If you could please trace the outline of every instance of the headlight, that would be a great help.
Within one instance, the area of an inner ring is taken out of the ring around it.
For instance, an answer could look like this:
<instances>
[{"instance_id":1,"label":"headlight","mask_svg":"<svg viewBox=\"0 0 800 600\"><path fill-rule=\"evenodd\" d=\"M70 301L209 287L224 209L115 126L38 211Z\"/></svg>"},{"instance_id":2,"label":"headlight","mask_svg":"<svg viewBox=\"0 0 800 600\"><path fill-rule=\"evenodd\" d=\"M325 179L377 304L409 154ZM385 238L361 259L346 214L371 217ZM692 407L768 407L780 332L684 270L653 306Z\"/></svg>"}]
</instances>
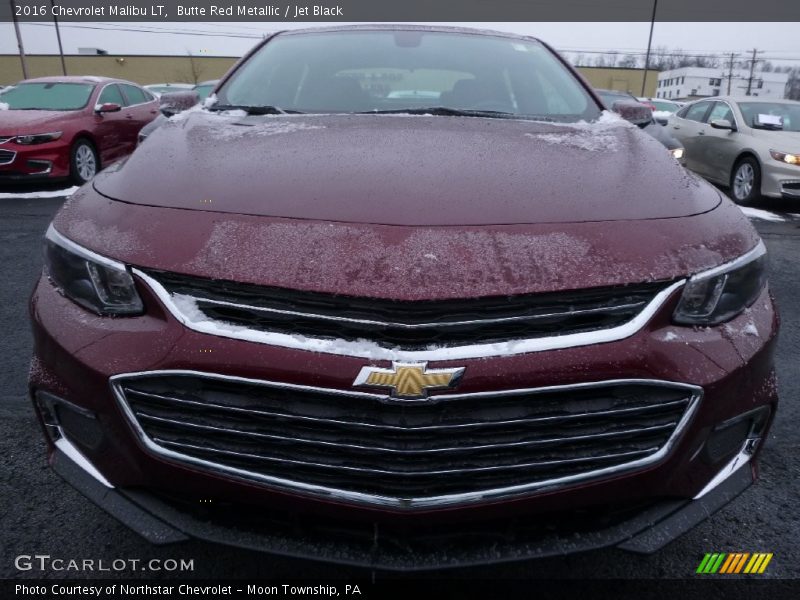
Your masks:
<instances>
[{"instance_id":1,"label":"headlight","mask_svg":"<svg viewBox=\"0 0 800 600\"><path fill-rule=\"evenodd\" d=\"M738 259L715 268L692 276L684 287L682 296L673 316L675 323L690 325L716 325L732 319L753 303L761 292L766 282L766 249L762 240L755 248Z\"/></svg>"},{"instance_id":2,"label":"headlight","mask_svg":"<svg viewBox=\"0 0 800 600\"><path fill-rule=\"evenodd\" d=\"M680 147L681 148L676 148L669 150L670 154L677 160L683 159L685 152L684 148Z\"/></svg>"},{"instance_id":3,"label":"headlight","mask_svg":"<svg viewBox=\"0 0 800 600\"><path fill-rule=\"evenodd\" d=\"M133 279L125 265L97 254L76 244L59 234L51 224L45 236L45 265L49 276L54 285L61 289L65 296L82 306L100 315L127 315L142 314L143 304L136 290Z\"/></svg>"},{"instance_id":4,"label":"headlight","mask_svg":"<svg viewBox=\"0 0 800 600\"><path fill-rule=\"evenodd\" d=\"M800 155L785 153L773 150L770 150L770 154L775 160L789 164L796 165L800 165Z\"/></svg>"},{"instance_id":5,"label":"headlight","mask_svg":"<svg viewBox=\"0 0 800 600\"><path fill-rule=\"evenodd\" d=\"M41 144L44 143L57 140L62 136L62 132L57 132L16 136L15 140L18 144L27 145Z\"/></svg>"}]
</instances>

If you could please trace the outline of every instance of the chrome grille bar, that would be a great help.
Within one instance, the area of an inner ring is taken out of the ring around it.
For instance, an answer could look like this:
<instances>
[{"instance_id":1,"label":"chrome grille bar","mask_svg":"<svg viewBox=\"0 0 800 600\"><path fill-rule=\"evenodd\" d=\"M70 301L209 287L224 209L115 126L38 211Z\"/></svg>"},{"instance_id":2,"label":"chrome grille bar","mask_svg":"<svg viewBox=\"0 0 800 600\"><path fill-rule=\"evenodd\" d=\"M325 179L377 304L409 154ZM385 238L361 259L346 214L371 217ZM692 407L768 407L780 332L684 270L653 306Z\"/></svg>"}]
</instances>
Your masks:
<instances>
[{"instance_id":1,"label":"chrome grille bar","mask_svg":"<svg viewBox=\"0 0 800 600\"><path fill-rule=\"evenodd\" d=\"M408 510L428 507L458 505L528 494L639 469L663 460L675 445L703 397L701 387L654 380L615 380L539 388L436 396L437 402L399 406L376 394L319 388L191 371L158 371L114 376L110 383L120 406L146 451L166 459L216 473L306 495L330 497L343 501ZM285 403L292 411L275 409Z\"/></svg>"}]
</instances>

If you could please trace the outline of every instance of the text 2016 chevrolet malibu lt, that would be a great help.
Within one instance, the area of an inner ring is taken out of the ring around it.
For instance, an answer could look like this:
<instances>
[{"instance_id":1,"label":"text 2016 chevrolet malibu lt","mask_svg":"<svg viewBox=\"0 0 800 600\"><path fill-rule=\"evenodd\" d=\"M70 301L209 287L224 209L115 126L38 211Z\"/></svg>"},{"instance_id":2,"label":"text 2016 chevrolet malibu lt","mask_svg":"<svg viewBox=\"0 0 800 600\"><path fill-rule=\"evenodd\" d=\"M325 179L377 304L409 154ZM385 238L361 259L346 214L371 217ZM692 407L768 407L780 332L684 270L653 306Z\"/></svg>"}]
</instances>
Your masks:
<instances>
[{"instance_id":1,"label":"text 2016 chevrolet malibu lt","mask_svg":"<svg viewBox=\"0 0 800 600\"><path fill-rule=\"evenodd\" d=\"M446 28L361 26L279 33L262 43L229 73L206 104L167 121L124 163L102 173L67 201L46 233L46 266L30 301L36 342L29 387L49 443L52 466L70 483L154 543L196 538L272 552L393 569L415 569L492 562L613 546L652 553L722 506L754 482L756 459L778 403L773 365L778 319L765 279L765 246L739 209L672 159L658 142L607 111L583 80L547 46L529 37Z\"/></svg>"}]
</instances>

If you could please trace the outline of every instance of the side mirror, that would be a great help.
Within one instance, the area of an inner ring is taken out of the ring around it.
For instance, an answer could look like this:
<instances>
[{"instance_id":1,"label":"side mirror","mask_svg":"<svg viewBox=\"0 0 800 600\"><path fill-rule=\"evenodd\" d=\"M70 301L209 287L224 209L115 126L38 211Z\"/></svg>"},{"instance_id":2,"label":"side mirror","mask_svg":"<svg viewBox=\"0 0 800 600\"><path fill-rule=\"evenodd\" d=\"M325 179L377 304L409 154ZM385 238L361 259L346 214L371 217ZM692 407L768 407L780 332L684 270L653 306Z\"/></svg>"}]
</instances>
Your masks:
<instances>
[{"instance_id":1,"label":"side mirror","mask_svg":"<svg viewBox=\"0 0 800 600\"><path fill-rule=\"evenodd\" d=\"M117 112L121 111L121 106L116 103L106 103L95 106L95 112L99 114L106 113L110 113Z\"/></svg>"},{"instance_id":2,"label":"side mirror","mask_svg":"<svg viewBox=\"0 0 800 600\"><path fill-rule=\"evenodd\" d=\"M171 117L192 107L199 103L200 99L198 93L194 91L188 90L186 91L170 92L162 94L159 98L160 102L159 111L166 117Z\"/></svg>"},{"instance_id":3,"label":"side mirror","mask_svg":"<svg viewBox=\"0 0 800 600\"><path fill-rule=\"evenodd\" d=\"M620 115L624 119L638 126L643 126L649 124L653 119L653 114L650 108L643 104L635 101L620 100L615 102L612 106L612 110Z\"/></svg>"},{"instance_id":4,"label":"side mirror","mask_svg":"<svg viewBox=\"0 0 800 600\"><path fill-rule=\"evenodd\" d=\"M725 130L729 130L734 131L735 129L733 125L729 120L725 119L714 119L709 122L710 126L715 129Z\"/></svg>"}]
</instances>

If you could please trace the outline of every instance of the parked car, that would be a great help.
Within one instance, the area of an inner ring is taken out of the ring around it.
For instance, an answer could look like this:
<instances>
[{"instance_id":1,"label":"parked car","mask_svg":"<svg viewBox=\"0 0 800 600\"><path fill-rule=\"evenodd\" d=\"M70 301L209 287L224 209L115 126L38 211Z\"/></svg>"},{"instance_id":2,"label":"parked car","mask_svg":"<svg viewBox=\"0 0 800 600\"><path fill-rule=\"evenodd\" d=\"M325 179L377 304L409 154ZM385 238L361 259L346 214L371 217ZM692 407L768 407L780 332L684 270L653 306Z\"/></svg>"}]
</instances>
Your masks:
<instances>
[{"instance_id":1,"label":"parked car","mask_svg":"<svg viewBox=\"0 0 800 600\"><path fill-rule=\"evenodd\" d=\"M143 86L157 97L160 97L161 94L185 90L191 90L195 87L193 84L183 83L160 83L156 84L151 84Z\"/></svg>"},{"instance_id":2,"label":"parked car","mask_svg":"<svg viewBox=\"0 0 800 600\"><path fill-rule=\"evenodd\" d=\"M687 167L711 181L730 188L732 198L738 203L744 205L750 204L762 196L800 200L800 102L752 97L738 98L719 96L695 102L681 109L671 120L672 133L685 145L687 152Z\"/></svg>"},{"instance_id":3,"label":"parked car","mask_svg":"<svg viewBox=\"0 0 800 600\"><path fill-rule=\"evenodd\" d=\"M671 154L681 165L685 165L685 150L683 146L654 116L652 110L631 94L614 90L600 89L594 89L609 109L619 112L618 103L635 104L646 107L648 112L637 116L635 122L640 128L663 144Z\"/></svg>"},{"instance_id":4,"label":"parked car","mask_svg":"<svg viewBox=\"0 0 800 600\"><path fill-rule=\"evenodd\" d=\"M638 98L639 101L642 102L651 107L655 120L665 126L670 116L678 111L682 107L679 103L658 98L648 98Z\"/></svg>"},{"instance_id":5,"label":"parked car","mask_svg":"<svg viewBox=\"0 0 800 600\"><path fill-rule=\"evenodd\" d=\"M192 89L199 95L199 101L204 101L210 94L216 86L220 80L208 80L210 81L201 82Z\"/></svg>"},{"instance_id":6,"label":"parked car","mask_svg":"<svg viewBox=\"0 0 800 600\"><path fill-rule=\"evenodd\" d=\"M139 130L158 114L156 97L138 85L122 80L94 77L71 76L67 77L48 77L24 80L0 93L0 123L0 180L17 180L70 178L79 185L88 181L101 169L127 156L135 147Z\"/></svg>"},{"instance_id":7,"label":"parked car","mask_svg":"<svg viewBox=\"0 0 800 600\"><path fill-rule=\"evenodd\" d=\"M580 76L547 45L529 37L440 26L362 25L282 32L259 44L219 85L214 105L172 117L123 163L78 190L46 231L46 269L30 298L35 346L29 387L57 473L148 539L162 544L195 537L248 548L388 569L416 569L517 559L608 547L651 553L723 506L755 481L755 462L778 403L773 366L778 320L767 285L764 243L741 211L715 188L684 169L638 128L609 112ZM425 98L389 97L388 87L438 92L435 106Z\"/></svg>"}]
</instances>

